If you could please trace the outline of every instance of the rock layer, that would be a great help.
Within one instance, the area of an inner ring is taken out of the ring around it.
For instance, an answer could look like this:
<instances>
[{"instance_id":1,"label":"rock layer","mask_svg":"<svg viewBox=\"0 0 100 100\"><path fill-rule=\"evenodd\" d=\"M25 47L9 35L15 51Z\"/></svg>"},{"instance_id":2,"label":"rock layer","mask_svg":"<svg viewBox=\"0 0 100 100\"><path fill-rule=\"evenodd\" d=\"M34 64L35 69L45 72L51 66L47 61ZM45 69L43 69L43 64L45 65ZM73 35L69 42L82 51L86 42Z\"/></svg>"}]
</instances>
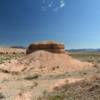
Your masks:
<instances>
[{"instance_id":1,"label":"rock layer","mask_svg":"<svg viewBox=\"0 0 100 100\"><path fill-rule=\"evenodd\" d=\"M46 41L48 42L44 42L34 43L30 44L26 51L26 54L29 54L38 50L43 50L55 53L64 53L64 44L53 42L55 41Z\"/></svg>"}]
</instances>

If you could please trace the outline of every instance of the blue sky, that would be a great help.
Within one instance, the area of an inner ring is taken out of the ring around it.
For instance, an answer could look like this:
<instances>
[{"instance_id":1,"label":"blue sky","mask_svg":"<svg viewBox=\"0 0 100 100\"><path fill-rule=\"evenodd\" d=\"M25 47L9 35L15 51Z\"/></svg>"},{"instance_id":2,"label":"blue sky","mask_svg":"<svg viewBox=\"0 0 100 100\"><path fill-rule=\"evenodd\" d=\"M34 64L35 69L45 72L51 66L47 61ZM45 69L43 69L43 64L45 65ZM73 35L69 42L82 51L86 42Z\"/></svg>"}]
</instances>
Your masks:
<instances>
[{"instance_id":1,"label":"blue sky","mask_svg":"<svg viewBox=\"0 0 100 100\"><path fill-rule=\"evenodd\" d=\"M100 0L0 0L0 45L8 46L15 45L23 45L25 46L35 41L50 40L55 40L64 43L67 49L74 48L100 48Z\"/></svg>"}]
</instances>

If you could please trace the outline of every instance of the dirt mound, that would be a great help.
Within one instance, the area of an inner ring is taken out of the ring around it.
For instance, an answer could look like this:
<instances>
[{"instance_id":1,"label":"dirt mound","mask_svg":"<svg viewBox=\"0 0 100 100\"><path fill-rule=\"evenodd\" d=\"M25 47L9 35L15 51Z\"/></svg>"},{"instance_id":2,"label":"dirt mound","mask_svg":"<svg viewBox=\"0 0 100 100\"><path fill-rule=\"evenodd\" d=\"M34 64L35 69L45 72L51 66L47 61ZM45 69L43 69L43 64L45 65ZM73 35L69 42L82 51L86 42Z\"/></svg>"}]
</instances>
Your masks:
<instances>
[{"instance_id":1,"label":"dirt mound","mask_svg":"<svg viewBox=\"0 0 100 100\"><path fill-rule=\"evenodd\" d=\"M23 72L31 71L41 73L39 72L44 73L60 73L70 71L83 70L88 69L92 67L92 64L86 62L82 62L71 57L66 53L60 53L62 54L54 53L42 50L37 50L39 51L36 51L20 59L16 60L11 60L11 61L4 64L1 64L0 67L1 72L2 70L8 73L12 73Z\"/></svg>"}]
</instances>

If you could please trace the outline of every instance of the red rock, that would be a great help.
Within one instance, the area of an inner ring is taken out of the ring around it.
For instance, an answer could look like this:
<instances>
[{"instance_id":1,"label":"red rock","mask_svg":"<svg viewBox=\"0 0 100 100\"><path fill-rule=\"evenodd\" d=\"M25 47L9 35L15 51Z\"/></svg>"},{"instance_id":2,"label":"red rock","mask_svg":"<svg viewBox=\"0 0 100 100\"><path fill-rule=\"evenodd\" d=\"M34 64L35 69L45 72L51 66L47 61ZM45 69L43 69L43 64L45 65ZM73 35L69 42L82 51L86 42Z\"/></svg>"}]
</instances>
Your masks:
<instances>
[{"instance_id":1,"label":"red rock","mask_svg":"<svg viewBox=\"0 0 100 100\"><path fill-rule=\"evenodd\" d=\"M29 54L35 51L39 50L43 50L55 53L64 53L64 44L53 42L55 41L49 41L45 42L42 42L30 44L26 51L26 54Z\"/></svg>"}]
</instances>

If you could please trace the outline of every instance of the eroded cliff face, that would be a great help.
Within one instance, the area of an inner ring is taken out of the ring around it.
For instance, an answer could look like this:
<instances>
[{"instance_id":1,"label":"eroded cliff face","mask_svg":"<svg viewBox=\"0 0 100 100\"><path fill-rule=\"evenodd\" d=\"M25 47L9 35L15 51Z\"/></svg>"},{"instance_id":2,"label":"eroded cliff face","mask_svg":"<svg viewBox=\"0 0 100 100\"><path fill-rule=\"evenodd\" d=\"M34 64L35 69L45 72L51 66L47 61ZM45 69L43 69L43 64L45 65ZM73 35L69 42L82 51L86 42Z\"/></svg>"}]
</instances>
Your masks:
<instances>
[{"instance_id":1,"label":"eroded cliff face","mask_svg":"<svg viewBox=\"0 0 100 100\"><path fill-rule=\"evenodd\" d=\"M55 53L64 53L64 44L59 43L52 41L44 41L46 42L41 42L30 44L26 51L26 54L29 54L38 50L43 50Z\"/></svg>"}]
</instances>

